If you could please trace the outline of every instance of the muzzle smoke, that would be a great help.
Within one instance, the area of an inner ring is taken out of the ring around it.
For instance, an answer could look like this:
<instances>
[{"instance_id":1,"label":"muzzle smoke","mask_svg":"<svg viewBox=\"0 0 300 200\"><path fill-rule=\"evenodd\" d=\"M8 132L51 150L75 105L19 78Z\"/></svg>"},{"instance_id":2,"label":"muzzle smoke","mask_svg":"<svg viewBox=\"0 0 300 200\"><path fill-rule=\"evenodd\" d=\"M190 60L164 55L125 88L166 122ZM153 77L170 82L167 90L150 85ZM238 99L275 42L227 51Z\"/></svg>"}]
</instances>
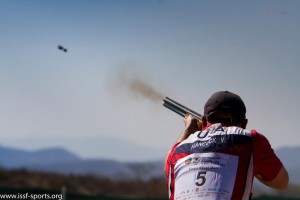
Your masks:
<instances>
[{"instance_id":1,"label":"muzzle smoke","mask_svg":"<svg viewBox=\"0 0 300 200\"><path fill-rule=\"evenodd\" d=\"M137 77L133 77L135 78L128 80L128 86L130 91L136 95L146 98L153 101L160 101L163 99L163 95L159 92L157 91L150 85Z\"/></svg>"},{"instance_id":2,"label":"muzzle smoke","mask_svg":"<svg viewBox=\"0 0 300 200\"><path fill-rule=\"evenodd\" d=\"M164 95L156 89L150 84L150 81L146 81L146 78L142 78L142 76L135 73L134 73L127 68L126 69L122 69L118 71L115 77L116 78L111 79L110 90L115 94L122 94L128 96L132 96L136 98L142 98L155 102L161 102L164 97Z\"/></svg>"}]
</instances>

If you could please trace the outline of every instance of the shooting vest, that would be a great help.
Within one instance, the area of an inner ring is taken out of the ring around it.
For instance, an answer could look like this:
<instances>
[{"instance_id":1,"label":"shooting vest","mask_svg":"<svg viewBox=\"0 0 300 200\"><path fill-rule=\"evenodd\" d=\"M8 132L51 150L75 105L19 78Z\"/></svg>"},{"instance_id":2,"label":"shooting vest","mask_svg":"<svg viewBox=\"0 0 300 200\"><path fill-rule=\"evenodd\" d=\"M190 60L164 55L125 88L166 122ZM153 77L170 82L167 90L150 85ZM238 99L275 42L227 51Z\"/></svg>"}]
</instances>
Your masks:
<instances>
[{"instance_id":1,"label":"shooting vest","mask_svg":"<svg viewBox=\"0 0 300 200\"><path fill-rule=\"evenodd\" d=\"M253 179L253 142L251 132L247 130L237 127L224 127L220 124L213 124L204 130L195 133L189 136L189 138L180 143L175 149L170 161L169 184L170 200L182 200L187 199L204 200L247 200L251 198L251 194Z\"/></svg>"}]
</instances>

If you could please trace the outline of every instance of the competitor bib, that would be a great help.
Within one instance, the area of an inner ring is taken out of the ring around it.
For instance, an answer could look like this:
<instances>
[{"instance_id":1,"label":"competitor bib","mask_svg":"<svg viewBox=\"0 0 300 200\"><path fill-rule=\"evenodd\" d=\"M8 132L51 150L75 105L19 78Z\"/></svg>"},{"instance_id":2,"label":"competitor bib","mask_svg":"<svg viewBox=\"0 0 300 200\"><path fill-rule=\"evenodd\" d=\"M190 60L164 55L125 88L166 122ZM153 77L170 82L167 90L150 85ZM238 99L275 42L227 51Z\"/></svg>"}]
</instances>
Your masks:
<instances>
[{"instance_id":1,"label":"competitor bib","mask_svg":"<svg viewBox=\"0 0 300 200\"><path fill-rule=\"evenodd\" d=\"M238 162L239 158L237 156L220 153L195 153L186 157L179 159L176 164L174 169L175 177L175 190L174 199L177 200L203 199L208 200L230 200L232 196L237 170Z\"/></svg>"}]
</instances>

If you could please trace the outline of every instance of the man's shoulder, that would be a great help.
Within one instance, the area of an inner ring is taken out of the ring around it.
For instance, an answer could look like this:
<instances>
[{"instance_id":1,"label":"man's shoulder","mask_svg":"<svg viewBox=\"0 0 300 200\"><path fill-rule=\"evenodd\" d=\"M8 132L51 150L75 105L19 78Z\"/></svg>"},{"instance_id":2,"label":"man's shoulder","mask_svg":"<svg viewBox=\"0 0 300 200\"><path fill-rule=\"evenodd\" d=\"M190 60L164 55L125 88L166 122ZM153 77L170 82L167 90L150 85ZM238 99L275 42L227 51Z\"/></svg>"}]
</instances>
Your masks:
<instances>
[{"instance_id":1,"label":"man's shoulder","mask_svg":"<svg viewBox=\"0 0 300 200\"><path fill-rule=\"evenodd\" d=\"M249 130L253 138L257 140L268 140L265 136L256 130L254 129L250 129L252 130Z\"/></svg>"},{"instance_id":2,"label":"man's shoulder","mask_svg":"<svg viewBox=\"0 0 300 200\"><path fill-rule=\"evenodd\" d=\"M251 130L251 134L253 138L254 144L257 146L265 147L266 146L270 146L269 140L267 139L268 138L256 130L252 129L254 130Z\"/></svg>"}]
</instances>

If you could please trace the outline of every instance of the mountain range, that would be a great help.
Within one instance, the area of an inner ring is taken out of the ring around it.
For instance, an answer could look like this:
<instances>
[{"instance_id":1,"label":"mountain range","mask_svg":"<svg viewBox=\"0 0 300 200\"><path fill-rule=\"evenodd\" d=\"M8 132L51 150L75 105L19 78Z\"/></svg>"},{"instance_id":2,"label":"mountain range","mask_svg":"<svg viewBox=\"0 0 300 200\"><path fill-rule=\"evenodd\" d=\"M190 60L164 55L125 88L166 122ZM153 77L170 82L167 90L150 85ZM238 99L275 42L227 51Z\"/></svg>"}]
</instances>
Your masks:
<instances>
[{"instance_id":1,"label":"mountain range","mask_svg":"<svg viewBox=\"0 0 300 200\"><path fill-rule=\"evenodd\" d=\"M34 151L28 151L5 147L0 147L0 166L6 169L11 169L24 168L32 171L53 172L65 174L92 174L116 180L121 179L149 179L155 177L160 177L164 176L163 165L163 158L151 161L135 162L131 161L131 162L120 161L105 159L83 159L76 155L62 148L51 148ZM291 183L300 184L300 160L300 156L299 158L300 147L284 147L276 150L275 151L278 156L285 165L289 173Z\"/></svg>"},{"instance_id":2,"label":"mountain range","mask_svg":"<svg viewBox=\"0 0 300 200\"><path fill-rule=\"evenodd\" d=\"M76 155L62 148L51 148L34 151L28 151L5 147L0 147L0 166L6 169L16 169L23 168L31 171L52 172L64 174L72 174L77 175L92 174L115 180L128 179L141 179L146 180L151 178L163 176L163 161L159 160L143 162L128 162L105 159L83 159Z\"/></svg>"}]
</instances>

